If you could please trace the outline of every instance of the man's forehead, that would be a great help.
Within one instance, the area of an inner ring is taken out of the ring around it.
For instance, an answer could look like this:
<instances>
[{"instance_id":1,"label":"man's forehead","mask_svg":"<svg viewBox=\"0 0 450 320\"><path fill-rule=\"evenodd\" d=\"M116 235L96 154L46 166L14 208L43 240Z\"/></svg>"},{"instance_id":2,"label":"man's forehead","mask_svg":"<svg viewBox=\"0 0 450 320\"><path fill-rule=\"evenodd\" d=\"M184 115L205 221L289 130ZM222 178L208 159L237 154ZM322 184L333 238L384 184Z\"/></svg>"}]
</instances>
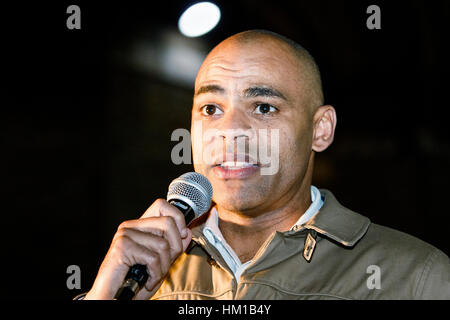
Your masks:
<instances>
[{"instance_id":1,"label":"man's forehead","mask_svg":"<svg viewBox=\"0 0 450 320\"><path fill-rule=\"evenodd\" d=\"M263 35L249 38L244 41L237 40L233 37L226 39L214 48L208 55L200 68L195 81L195 93L201 87L214 82L222 83L222 87L234 88L234 93L244 90L246 85L252 83L264 83L277 89L290 101L295 103L300 102L318 106L323 103L320 75L313 60L306 51L304 52L279 39ZM241 90L236 90L237 86Z\"/></svg>"},{"instance_id":2,"label":"man's forehead","mask_svg":"<svg viewBox=\"0 0 450 320\"><path fill-rule=\"evenodd\" d=\"M261 68L279 67L288 66L292 67L300 65L298 59L285 47L271 43L257 42L248 44L242 44L233 40L233 42L220 44L209 53L199 70L199 74L206 73L213 71L217 68L226 71L245 71L240 69L245 66L246 71L256 71Z\"/></svg>"},{"instance_id":3,"label":"man's forehead","mask_svg":"<svg viewBox=\"0 0 450 320\"><path fill-rule=\"evenodd\" d=\"M212 82L213 83L207 83L198 87L195 91L194 98L207 94L226 95L233 91L238 91L238 94L245 98L264 97L278 98L283 100L288 101L287 95L284 93L282 88L278 88L270 84L258 82L256 83L249 83L243 86L236 86L230 87L225 84Z\"/></svg>"},{"instance_id":4,"label":"man's forehead","mask_svg":"<svg viewBox=\"0 0 450 320\"><path fill-rule=\"evenodd\" d=\"M280 70L274 70L264 64L251 67L231 68L224 66L217 66L206 69L198 75L195 84L195 93L202 89L215 85L219 86L227 90L239 91L243 91L253 86L268 87L276 87L280 88L285 86L287 82L286 80L296 75L289 76L284 72L276 73Z\"/></svg>"},{"instance_id":5,"label":"man's forehead","mask_svg":"<svg viewBox=\"0 0 450 320\"><path fill-rule=\"evenodd\" d=\"M195 89L196 93L201 87L217 83L224 87L239 86L240 91L244 90L252 86L257 85L269 87L285 87L288 82L297 82L300 80L298 76L298 67L294 65L287 59L280 55L273 52L252 52L239 50L239 52L234 51L223 52L213 55L209 55L199 70L195 83Z\"/></svg>"}]
</instances>

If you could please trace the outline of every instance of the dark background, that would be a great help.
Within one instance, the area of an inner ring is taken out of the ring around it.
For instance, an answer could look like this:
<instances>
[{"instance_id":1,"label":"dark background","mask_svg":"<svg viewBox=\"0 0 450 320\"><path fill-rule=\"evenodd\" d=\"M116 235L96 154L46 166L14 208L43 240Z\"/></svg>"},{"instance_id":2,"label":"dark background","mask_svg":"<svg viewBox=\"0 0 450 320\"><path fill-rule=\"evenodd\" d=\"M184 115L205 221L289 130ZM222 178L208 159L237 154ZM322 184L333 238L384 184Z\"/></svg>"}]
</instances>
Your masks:
<instances>
[{"instance_id":1,"label":"dark background","mask_svg":"<svg viewBox=\"0 0 450 320\"><path fill-rule=\"evenodd\" d=\"M191 165L174 165L169 156L175 143L169 139L175 128L189 128L193 85L169 80L160 73L147 71L129 62L136 44L146 42L158 47L165 33L177 34L177 18L192 1L118 2L59 1L54 3L23 2L1 6L2 92L1 140L2 200L1 232L2 298L17 299L70 299L77 294L89 290L119 222L138 217L156 198L165 196L169 182L182 173L193 170ZM297 41L309 50L316 59L322 72L326 103L335 106L339 118L334 144L317 158L314 185L332 190L342 204L368 217L374 222L407 232L450 254L448 195L450 148L448 136L448 77L449 1L390 1L267 1L241 0L237 1L215 1L223 11L221 21L213 31L199 39L184 40L200 43L205 53L226 37L243 30L259 28L275 31ZM66 268L73 264L81 266L82 290L68 290ZM367 7L375 3L381 7L381 30L366 29ZM81 30L68 30L66 8L73 3L81 7Z\"/></svg>"}]
</instances>

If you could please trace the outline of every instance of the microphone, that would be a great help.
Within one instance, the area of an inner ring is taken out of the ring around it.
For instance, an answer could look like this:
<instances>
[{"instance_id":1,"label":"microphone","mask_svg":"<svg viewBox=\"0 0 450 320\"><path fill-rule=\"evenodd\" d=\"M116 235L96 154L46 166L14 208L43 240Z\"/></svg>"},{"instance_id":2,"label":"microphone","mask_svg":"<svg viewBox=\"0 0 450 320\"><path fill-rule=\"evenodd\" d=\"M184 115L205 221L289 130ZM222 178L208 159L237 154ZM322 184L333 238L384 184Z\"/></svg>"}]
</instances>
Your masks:
<instances>
[{"instance_id":1,"label":"microphone","mask_svg":"<svg viewBox=\"0 0 450 320\"><path fill-rule=\"evenodd\" d=\"M179 209L183 214L187 225L193 220L208 211L211 205L213 190L211 185L207 178L200 174L195 172L189 172L182 175L171 182L168 189L167 200L169 203ZM145 265L137 264L130 268L125 278L124 282L115 295L115 300L132 300L138 291L148 281L148 275Z\"/></svg>"}]
</instances>

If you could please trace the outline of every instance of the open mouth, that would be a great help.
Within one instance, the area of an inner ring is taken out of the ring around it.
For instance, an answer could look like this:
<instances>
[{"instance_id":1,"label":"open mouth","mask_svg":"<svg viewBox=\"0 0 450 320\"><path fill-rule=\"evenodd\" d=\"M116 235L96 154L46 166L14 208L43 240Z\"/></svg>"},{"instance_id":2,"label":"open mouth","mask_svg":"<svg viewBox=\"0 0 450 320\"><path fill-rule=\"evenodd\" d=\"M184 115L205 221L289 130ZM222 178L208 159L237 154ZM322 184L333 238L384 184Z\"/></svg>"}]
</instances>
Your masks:
<instances>
[{"instance_id":1,"label":"open mouth","mask_svg":"<svg viewBox=\"0 0 450 320\"><path fill-rule=\"evenodd\" d=\"M247 156L244 157L245 161L220 161L213 166L213 171L217 178L226 180L233 179L245 179L251 177L259 171L260 167L259 165ZM236 156L234 159L237 160Z\"/></svg>"},{"instance_id":2,"label":"open mouth","mask_svg":"<svg viewBox=\"0 0 450 320\"><path fill-rule=\"evenodd\" d=\"M224 169L231 170L237 170L245 168L256 167L258 167L258 165L256 164L243 161L234 161L236 162L230 161L215 165Z\"/></svg>"}]
</instances>

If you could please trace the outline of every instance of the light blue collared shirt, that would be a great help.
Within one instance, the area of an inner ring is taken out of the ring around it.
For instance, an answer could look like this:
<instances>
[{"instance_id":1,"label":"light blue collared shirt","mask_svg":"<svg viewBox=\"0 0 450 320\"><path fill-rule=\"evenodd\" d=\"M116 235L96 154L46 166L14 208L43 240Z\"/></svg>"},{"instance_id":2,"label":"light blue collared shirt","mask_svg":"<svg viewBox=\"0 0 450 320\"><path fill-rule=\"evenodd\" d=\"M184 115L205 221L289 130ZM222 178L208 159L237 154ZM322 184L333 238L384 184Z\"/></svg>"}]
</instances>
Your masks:
<instances>
[{"instance_id":1,"label":"light blue collared shirt","mask_svg":"<svg viewBox=\"0 0 450 320\"><path fill-rule=\"evenodd\" d=\"M232 248L228 244L224 238L219 228L218 221L218 213L216 209L212 208L210 215L207 220L203 229L203 233L209 242L218 250L229 267L233 272L236 280L238 281L243 272L250 264L252 260L242 264L240 260ZM300 218L292 227L290 230L292 230L298 226L305 224L309 220L319 211L323 204L323 201L319 191L316 187L311 185L311 200L312 202L310 206Z\"/></svg>"}]
</instances>

